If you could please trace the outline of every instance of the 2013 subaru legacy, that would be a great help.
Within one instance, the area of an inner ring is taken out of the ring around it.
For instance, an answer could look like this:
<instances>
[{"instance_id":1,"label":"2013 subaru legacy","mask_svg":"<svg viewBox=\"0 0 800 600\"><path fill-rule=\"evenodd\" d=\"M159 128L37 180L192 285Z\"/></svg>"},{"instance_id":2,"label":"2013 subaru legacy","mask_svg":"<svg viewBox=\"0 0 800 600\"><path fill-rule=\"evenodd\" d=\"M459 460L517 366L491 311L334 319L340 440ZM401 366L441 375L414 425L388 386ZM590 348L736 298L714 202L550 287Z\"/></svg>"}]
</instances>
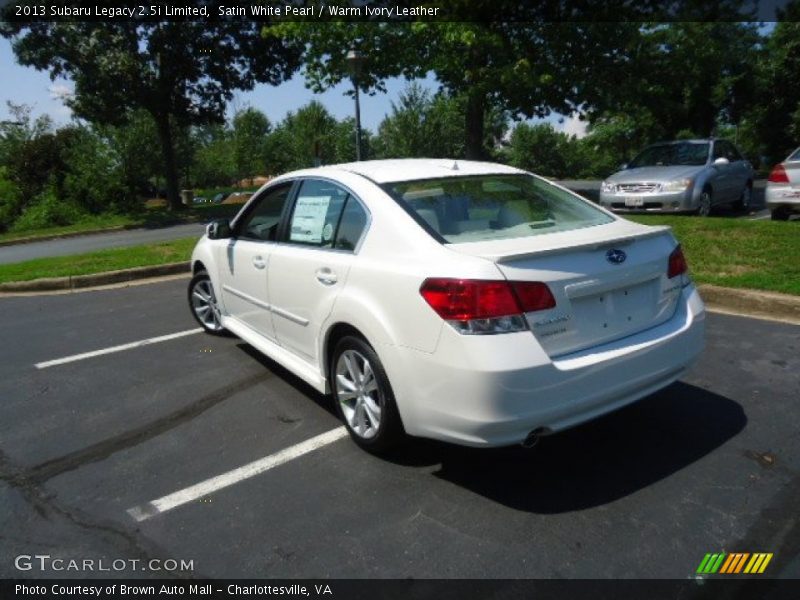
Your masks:
<instances>
[{"instance_id":1,"label":"2013 subaru legacy","mask_svg":"<svg viewBox=\"0 0 800 600\"><path fill-rule=\"evenodd\" d=\"M740 210L750 210L754 173L752 167L731 142L721 139L698 139L660 143L649 146L621 170L608 177L601 185L600 200L601 205L616 212L637 211L674 213L693 212L701 216L709 216L716 205L733 204Z\"/></svg>"},{"instance_id":2,"label":"2013 subaru legacy","mask_svg":"<svg viewBox=\"0 0 800 600\"><path fill-rule=\"evenodd\" d=\"M207 333L236 335L323 393L330 394L352 438L364 448L381 452L407 434L474 446L496 446L535 442L539 435L566 429L638 400L676 381L704 347L704 306L688 274L683 251L668 228L644 226L623 219L542 178L505 165L457 160L403 159L342 164L294 172L278 177L257 192L232 221L213 221L194 250L188 297L192 312Z\"/></svg>"}]
</instances>

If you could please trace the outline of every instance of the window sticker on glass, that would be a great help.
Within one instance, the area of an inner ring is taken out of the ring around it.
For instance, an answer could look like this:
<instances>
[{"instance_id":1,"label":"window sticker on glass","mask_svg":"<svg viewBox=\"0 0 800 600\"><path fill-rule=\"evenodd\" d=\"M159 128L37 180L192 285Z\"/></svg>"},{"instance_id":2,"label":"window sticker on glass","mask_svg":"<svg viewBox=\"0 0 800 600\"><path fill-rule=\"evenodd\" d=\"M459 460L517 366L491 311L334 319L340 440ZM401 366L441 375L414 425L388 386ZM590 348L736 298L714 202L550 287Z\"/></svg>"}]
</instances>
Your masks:
<instances>
[{"instance_id":1,"label":"window sticker on glass","mask_svg":"<svg viewBox=\"0 0 800 600\"><path fill-rule=\"evenodd\" d=\"M290 237L291 241L315 244L320 244L323 238L323 230L331 198L330 196L302 196L297 199L291 226Z\"/></svg>"}]
</instances>

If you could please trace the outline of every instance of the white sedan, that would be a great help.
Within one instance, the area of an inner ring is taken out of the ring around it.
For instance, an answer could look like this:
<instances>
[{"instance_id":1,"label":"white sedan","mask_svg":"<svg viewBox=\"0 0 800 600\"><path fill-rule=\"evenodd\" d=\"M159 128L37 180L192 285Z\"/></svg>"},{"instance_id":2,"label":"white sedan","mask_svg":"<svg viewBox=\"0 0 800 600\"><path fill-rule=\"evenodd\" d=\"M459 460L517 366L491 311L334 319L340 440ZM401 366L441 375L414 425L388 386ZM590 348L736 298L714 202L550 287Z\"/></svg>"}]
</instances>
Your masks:
<instances>
[{"instance_id":1,"label":"white sedan","mask_svg":"<svg viewBox=\"0 0 800 600\"><path fill-rule=\"evenodd\" d=\"M504 165L458 160L403 159L342 164L294 172L276 178L259 190L232 221L212 222L193 252L189 302L194 315L209 334L233 333L323 393L330 394L354 441L371 451L383 451L407 434L473 446L530 445L541 435L571 427L638 400L674 382L694 362L704 345L704 306L689 276L682 250L667 227L648 227L625 220L542 178Z\"/></svg>"}]
</instances>

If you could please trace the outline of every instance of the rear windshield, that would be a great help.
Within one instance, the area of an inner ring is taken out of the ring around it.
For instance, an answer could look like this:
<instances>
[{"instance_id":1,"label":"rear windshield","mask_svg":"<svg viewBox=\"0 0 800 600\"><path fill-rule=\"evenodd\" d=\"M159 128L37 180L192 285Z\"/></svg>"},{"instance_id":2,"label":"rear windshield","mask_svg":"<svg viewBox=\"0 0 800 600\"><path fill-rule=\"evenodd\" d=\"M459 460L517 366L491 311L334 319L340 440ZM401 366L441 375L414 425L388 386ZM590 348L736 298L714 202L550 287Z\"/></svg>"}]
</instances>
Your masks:
<instances>
[{"instance_id":1,"label":"rear windshield","mask_svg":"<svg viewBox=\"0 0 800 600\"><path fill-rule=\"evenodd\" d=\"M673 144L660 144L651 146L642 151L628 166L628 168L636 168L650 166L681 166L685 165L698 166L703 165L707 162L710 145L705 143L682 142Z\"/></svg>"},{"instance_id":2,"label":"rear windshield","mask_svg":"<svg viewBox=\"0 0 800 600\"><path fill-rule=\"evenodd\" d=\"M527 175L484 175L398 182L386 184L384 188L425 227L449 243L477 242L534 236L549 233L573 230L612 222L613 218L583 200L540 179Z\"/></svg>"},{"instance_id":3,"label":"rear windshield","mask_svg":"<svg viewBox=\"0 0 800 600\"><path fill-rule=\"evenodd\" d=\"M800 148L798 148L791 154L787 160L790 161L800 161Z\"/></svg>"}]
</instances>

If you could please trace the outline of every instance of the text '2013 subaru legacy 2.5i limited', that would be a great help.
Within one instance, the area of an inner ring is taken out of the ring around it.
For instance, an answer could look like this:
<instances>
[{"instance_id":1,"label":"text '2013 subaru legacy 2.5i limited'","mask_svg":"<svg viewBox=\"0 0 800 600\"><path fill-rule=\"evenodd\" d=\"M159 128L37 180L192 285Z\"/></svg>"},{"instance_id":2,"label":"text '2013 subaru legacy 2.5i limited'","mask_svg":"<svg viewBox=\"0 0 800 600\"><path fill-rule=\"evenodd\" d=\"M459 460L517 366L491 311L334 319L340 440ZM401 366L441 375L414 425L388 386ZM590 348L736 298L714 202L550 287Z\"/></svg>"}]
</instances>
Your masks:
<instances>
[{"instance_id":1,"label":"text '2013 subaru legacy 2.5i limited'","mask_svg":"<svg viewBox=\"0 0 800 600\"><path fill-rule=\"evenodd\" d=\"M480 162L409 159L342 164L294 172L276 178L256 193L232 221L212 222L193 252L189 302L195 316L209 334L230 331L323 393L330 394L353 439L368 450L383 451L407 434L474 446L496 446L532 442L537 436L574 426L651 394L678 379L704 346L704 305L690 279L681 249L668 228L643 226L621 218L544 179L508 166Z\"/></svg>"}]
</instances>

